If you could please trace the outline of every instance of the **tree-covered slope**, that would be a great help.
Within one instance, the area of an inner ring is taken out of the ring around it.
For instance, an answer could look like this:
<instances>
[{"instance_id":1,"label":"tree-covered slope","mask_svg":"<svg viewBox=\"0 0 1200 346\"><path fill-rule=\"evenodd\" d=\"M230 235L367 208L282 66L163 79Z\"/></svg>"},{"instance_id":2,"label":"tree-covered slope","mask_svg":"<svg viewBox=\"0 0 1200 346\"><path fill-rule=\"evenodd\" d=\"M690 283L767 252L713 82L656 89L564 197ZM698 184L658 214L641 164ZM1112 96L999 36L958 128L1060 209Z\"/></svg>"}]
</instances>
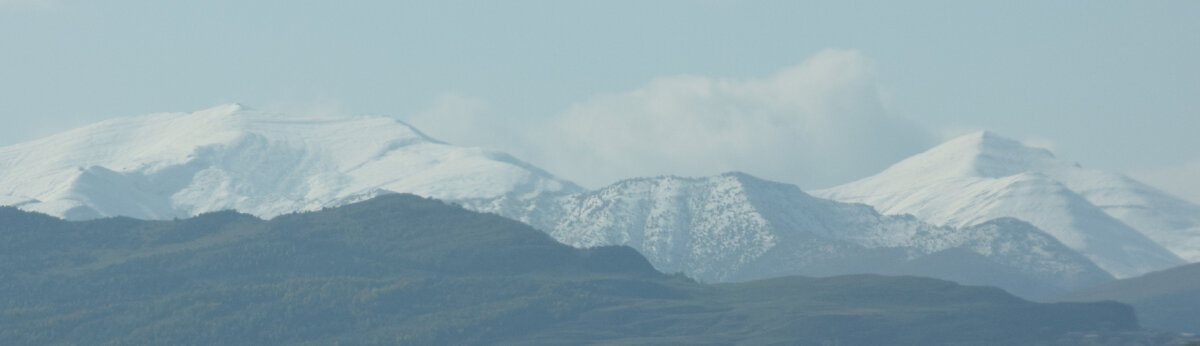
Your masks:
<instances>
[{"instance_id":1,"label":"tree-covered slope","mask_svg":"<svg viewBox=\"0 0 1200 346\"><path fill-rule=\"evenodd\" d=\"M656 272L645 259L628 247L571 248L524 224L410 195L387 195L360 203L309 213L285 215L267 222L234 212L213 213L179 221L142 221L124 218L71 222L9 208L0 208L0 344L532 344L615 343L638 344L768 343L865 345L874 344L1077 344L1087 340L1115 343L1150 340L1155 336L1139 332L1130 307L1114 303L1039 304L1022 300L995 288L961 286L945 281L910 277L850 276L818 279L793 277L734 284L706 285Z\"/></svg>"}]
</instances>

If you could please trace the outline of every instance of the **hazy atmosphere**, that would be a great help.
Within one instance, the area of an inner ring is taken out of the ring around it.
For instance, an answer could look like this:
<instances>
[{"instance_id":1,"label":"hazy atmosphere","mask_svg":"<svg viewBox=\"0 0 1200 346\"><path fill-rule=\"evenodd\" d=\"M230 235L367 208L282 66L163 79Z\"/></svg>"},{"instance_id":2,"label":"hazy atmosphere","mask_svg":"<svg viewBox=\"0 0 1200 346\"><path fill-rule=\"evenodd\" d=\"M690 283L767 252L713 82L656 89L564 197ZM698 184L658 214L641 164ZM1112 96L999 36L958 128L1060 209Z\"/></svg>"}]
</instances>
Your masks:
<instances>
[{"instance_id":1,"label":"hazy atmosphere","mask_svg":"<svg viewBox=\"0 0 1200 346\"><path fill-rule=\"evenodd\" d=\"M166 1L0 0L0 316L0 345L360 344L445 345L545 344L700 345L1133 345L1200 346L1200 61L1200 2L848 2L708 0L676 1Z\"/></svg>"},{"instance_id":2,"label":"hazy atmosphere","mask_svg":"<svg viewBox=\"0 0 1200 346\"><path fill-rule=\"evenodd\" d=\"M697 176L736 170L814 190L859 179L956 135L984 128L1044 148L1089 167L1123 172L1193 201L1200 201L1200 97L1200 2L1039 2L978 4L957 2L856 3L773 1L630 1L603 5L561 1L389 3L306 1L208 1L198 2L27 0L0 0L0 121L0 145L15 144L109 118L160 112L188 112L236 102L253 108L299 114L384 115L406 120L434 137L451 143L496 148L591 188L628 177L667 174Z\"/></svg>"}]
</instances>

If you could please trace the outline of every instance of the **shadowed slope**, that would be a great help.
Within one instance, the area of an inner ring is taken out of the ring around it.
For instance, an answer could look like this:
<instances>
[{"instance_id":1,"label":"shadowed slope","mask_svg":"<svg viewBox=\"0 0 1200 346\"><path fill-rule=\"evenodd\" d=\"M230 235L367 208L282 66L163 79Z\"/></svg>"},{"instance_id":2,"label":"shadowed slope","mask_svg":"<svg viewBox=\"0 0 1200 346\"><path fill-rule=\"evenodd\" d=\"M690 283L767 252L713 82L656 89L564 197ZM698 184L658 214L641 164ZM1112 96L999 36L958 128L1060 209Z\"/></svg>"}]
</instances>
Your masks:
<instances>
[{"instance_id":1,"label":"shadowed slope","mask_svg":"<svg viewBox=\"0 0 1200 346\"><path fill-rule=\"evenodd\" d=\"M945 281L907 277L855 276L818 279L798 277L711 286L655 272L646 260L625 246L577 249L560 244L539 231L516 222L409 195L386 195L361 203L315 212L285 215L268 222L233 212L212 213L181 221L142 221L124 218L70 222L0 207L0 330L0 344L172 344L191 343L214 344L445 344L680 343L895 344L1048 344L1093 333L1115 340L1151 340L1156 336L1138 332L1129 307L1117 304L1039 304L1018 299L998 289L962 286Z\"/></svg>"},{"instance_id":2,"label":"shadowed slope","mask_svg":"<svg viewBox=\"0 0 1200 346\"><path fill-rule=\"evenodd\" d=\"M1151 328L1192 333L1200 333L1200 264L1190 264L1137 277L1115 281L1069 294L1056 299L1060 301L1117 301L1135 306L1138 318L1144 326Z\"/></svg>"}]
</instances>

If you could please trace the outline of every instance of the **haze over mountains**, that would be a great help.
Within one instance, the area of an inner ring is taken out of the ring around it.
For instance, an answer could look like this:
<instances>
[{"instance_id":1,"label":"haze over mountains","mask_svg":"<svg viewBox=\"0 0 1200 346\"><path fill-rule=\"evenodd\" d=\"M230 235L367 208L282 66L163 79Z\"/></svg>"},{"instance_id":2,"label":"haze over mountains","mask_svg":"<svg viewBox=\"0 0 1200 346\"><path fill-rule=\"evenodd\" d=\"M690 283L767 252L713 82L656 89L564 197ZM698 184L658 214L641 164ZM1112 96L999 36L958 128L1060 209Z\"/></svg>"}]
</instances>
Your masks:
<instances>
[{"instance_id":1,"label":"haze over mountains","mask_svg":"<svg viewBox=\"0 0 1200 346\"><path fill-rule=\"evenodd\" d=\"M926 275L970 284L995 285L1027 297L1042 297L1183 263L1196 229L1195 206L1124 177L1065 166L1050 155L988 133L969 135L898 164L878 176L816 194L869 205L841 203L811 196L794 186L764 181L739 172L704 178L657 177L628 179L590 192L501 152L453 146L428 137L402 122L380 117L302 119L229 105L192 113L159 114L111 120L31 142L0 148L0 204L75 220L125 216L147 219L170 219L229 209L265 217L342 205L389 192L411 193L456 202L472 210L492 212L533 225L561 242L575 246L628 245L642 252L659 271L681 272L704 281L737 281L796 274L815 275L866 273ZM1170 240L1177 255L1155 242Z\"/></svg>"}]
</instances>

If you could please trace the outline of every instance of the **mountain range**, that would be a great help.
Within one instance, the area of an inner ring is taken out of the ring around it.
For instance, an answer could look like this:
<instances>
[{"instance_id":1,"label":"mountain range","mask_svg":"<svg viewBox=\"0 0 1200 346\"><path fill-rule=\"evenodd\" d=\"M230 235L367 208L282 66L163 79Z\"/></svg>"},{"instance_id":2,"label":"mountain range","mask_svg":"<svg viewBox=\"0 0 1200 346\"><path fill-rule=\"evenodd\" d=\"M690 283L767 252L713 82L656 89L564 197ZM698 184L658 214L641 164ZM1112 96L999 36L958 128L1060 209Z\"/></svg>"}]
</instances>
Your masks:
<instances>
[{"instance_id":1,"label":"mountain range","mask_svg":"<svg viewBox=\"0 0 1200 346\"><path fill-rule=\"evenodd\" d=\"M588 344L623 344L958 345L1005 345L1160 344L1177 339L1174 335L1140 330L1130 307L1117 303L1032 303L991 287L973 287L927 278L860 275L825 278L788 277L734 284L707 285L657 272L633 248L612 246L583 249L569 247L522 223L411 195L386 195L336 208L280 216L268 221L229 211L170 221L144 221L124 217L74 222L0 206L0 344Z\"/></svg>"},{"instance_id":2,"label":"mountain range","mask_svg":"<svg viewBox=\"0 0 1200 346\"><path fill-rule=\"evenodd\" d=\"M657 177L626 180L595 191L524 200L516 197L462 202L467 208L504 215L546 231L561 242L578 247L625 245L639 250L659 270L682 273L707 282L741 281L799 274L819 276L858 273L925 275L971 284L999 286L1026 296L1038 297L1112 280L1110 275L1037 228L1016 219L1003 218L964 229L933 226L909 216L882 216L867 205L843 203L812 197L793 185L770 182L737 172L708 178Z\"/></svg>"},{"instance_id":3,"label":"mountain range","mask_svg":"<svg viewBox=\"0 0 1200 346\"><path fill-rule=\"evenodd\" d=\"M1184 263L1197 224L1192 205L1124 177L1065 166L1050 154L986 132L965 136L897 164L880 175L810 195L794 186L761 180L740 172L699 178L669 177L633 178L590 191L498 151L452 146L429 137L407 124L385 117L319 118L295 117L228 105L191 113L166 113L110 120L27 143L0 148L0 203L75 221L117 216L163 220L231 209L265 218L344 205L391 192L410 193L454 202L472 210L494 213L532 225L563 243L579 247L627 245L641 252L657 270L682 273L705 282L741 281L788 275L832 275L858 273L923 275L972 284L998 286L1026 297L1040 298ZM1179 240L1168 248L1155 241Z\"/></svg>"}]
</instances>

